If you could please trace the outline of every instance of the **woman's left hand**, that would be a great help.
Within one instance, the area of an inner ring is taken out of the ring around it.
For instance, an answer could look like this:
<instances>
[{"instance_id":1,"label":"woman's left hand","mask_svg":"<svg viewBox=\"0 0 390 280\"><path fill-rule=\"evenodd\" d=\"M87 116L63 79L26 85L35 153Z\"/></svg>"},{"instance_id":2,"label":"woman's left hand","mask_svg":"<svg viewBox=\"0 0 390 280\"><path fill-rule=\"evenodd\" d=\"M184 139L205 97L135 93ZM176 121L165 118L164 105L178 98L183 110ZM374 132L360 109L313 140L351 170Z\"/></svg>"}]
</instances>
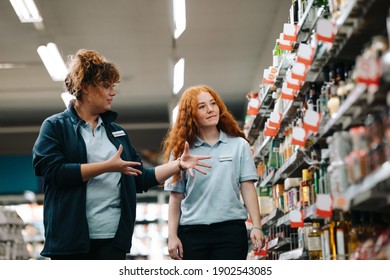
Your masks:
<instances>
[{"instance_id":1,"label":"woman's left hand","mask_svg":"<svg viewBox=\"0 0 390 280\"><path fill-rule=\"evenodd\" d=\"M209 168L213 167L211 165L203 162L200 160L208 159L212 157L210 156L198 156L190 154L189 149L189 144L186 140L185 144L184 151L180 158L180 163L182 167L183 168L189 171L190 175L194 178L194 174L193 169L194 169L203 174L208 174L202 169L198 167L200 166L208 168Z\"/></svg>"},{"instance_id":2,"label":"woman's left hand","mask_svg":"<svg viewBox=\"0 0 390 280\"><path fill-rule=\"evenodd\" d=\"M250 236L252 243L253 247L253 251L257 252L261 252L260 251L265 244L264 242L265 240L262 230L261 230L257 228L253 228L250 232Z\"/></svg>"}]
</instances>

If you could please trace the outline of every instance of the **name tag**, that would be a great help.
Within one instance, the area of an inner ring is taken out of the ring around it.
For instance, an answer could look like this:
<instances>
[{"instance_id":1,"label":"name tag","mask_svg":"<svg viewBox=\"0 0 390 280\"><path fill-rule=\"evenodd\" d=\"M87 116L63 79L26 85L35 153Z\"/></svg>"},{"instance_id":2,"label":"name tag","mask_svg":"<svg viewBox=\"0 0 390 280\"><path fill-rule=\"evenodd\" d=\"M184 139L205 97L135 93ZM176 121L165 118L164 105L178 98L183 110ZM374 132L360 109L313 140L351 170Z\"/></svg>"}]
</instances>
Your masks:
<instances>
[{"instance_id":1,"label":"name tag","mask_svg":"<svg viewBox=\"0 0 390 280\"><path fill-rule=\"evenodd\" d=\"M230 155L220 155L219 157L219 161L221 162L226 161L232 161L232 156Z\"/></svg>"},{"instance_id":2,"label":"name tag","mask_svg":"<svg viewBox=\"0 0 390 280\"><path fill-rule=\"evenodd\" d=\"M116 137L125 136L126 135L124 131L122 130L118 131L116 131L112 132L113 136Z\"/></svg>"}]
</instances>

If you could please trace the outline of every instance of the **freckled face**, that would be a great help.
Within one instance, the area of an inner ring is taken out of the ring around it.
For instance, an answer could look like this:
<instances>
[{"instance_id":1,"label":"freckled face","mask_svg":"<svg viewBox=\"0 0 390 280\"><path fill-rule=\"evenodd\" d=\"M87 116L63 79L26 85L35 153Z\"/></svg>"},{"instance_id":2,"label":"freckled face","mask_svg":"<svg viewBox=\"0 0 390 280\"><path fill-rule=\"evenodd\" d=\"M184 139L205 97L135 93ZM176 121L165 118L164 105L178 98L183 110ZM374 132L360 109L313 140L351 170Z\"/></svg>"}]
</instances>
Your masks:
<instances>
[{"instance_id":1,"label":"freckled face","mask_svg":"<svg viewBox=\"0 0 390 280\"><path fill-rule=\"evenodd\" d=\"M201 92L197 97L198 102L197 109L196 119L198 124L199 124L200 128L204 128L208 127L215 126L218 124L219 120L219 113L220 111L218 106L215 100L209 92Z\"/></svg>"}]
</instances>

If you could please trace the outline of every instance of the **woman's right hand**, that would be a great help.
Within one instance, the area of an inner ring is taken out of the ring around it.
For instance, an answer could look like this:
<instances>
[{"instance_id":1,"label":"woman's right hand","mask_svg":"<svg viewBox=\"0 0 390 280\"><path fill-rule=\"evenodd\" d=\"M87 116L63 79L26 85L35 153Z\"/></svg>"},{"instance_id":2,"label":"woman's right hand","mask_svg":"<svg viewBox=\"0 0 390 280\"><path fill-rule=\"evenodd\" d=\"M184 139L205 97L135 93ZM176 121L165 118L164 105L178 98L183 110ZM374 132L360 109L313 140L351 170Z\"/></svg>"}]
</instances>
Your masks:
<instances>
[{"instance_id":1,"label":"woman's right hand","mask_svg":"<svg viewBox=\"0 0 390 280\"><path fill-rule=\"evenodd\" d=\"M128 161L124 161L120 156L123 151L123 147L124 146L120 145L117 152L109 159L107 161L109 172L120 172L126 175L133 176L137 176L141 174L142 174L142 172L134 167L140 166L141 164L140 162Z\"/></svg>"},{"instance_id":2,"label":"woman's right hand","mask_svg":"<svg viewBox=\"0 0 390 280\"><path fill-rule=\"evenodd\" d=\"M182 260L183 256L183 248L182 244L180 240L177 236L173 237L168 238L168 248L169 256L172 258L170 259L178 260Z\"/></svg>"}]
</instances>

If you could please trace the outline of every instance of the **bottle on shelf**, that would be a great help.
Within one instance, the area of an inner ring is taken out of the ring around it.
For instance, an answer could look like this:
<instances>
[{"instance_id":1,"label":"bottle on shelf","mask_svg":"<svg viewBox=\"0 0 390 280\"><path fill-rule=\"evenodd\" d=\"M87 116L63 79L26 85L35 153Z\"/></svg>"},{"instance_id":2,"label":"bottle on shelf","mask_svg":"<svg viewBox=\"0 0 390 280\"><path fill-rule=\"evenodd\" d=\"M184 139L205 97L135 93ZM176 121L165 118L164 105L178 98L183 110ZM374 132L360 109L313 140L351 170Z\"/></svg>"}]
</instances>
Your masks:
<instances>
[{"instance_id":1,"label":"bottle on shelf","mask_svg":"<svg viewBox=\"0 0 390 280\"><path fill-rule=\"evenodd\" d=\"M279 48L279 39L277 39L275 43L275 45L273 51L273 61L272 66L275 67L279 67L279 65L281 61L281 52Z\"/></svg>"},{"instance_id":2,"label":"bottle on shelf","mask_svg":"<svg viewBox=\"0 0 390 280\"><path fill-rule=\"evenodd\" d=\"M321 157L320 166L319 183L319 188L318 193L323 194L328 194L330 193L329 182L329 176L328 172L329 162L329 150L327 149L321 149Z\"/></svg>"},{"instance_id":3,"label":"bottle on shelf","mask_svg":"<svg viewBox=\"0 0 390 280\"><path fill-rule=\"evenodd\" d=\"M311 231L308 234L308 250L309 260L318 260L322 259L322 253L321 234L320 223L318 222L313 222Z\"/></svg>"},{"instance_id":4,"label":"bottle on shelf","mask_svg":"<svg viewBox=\"0 0 390 280\"><path fill-rule=\"evenodd\" d=\"M335 221L329 218L328 218L324 220L324 224L322 228L321 229L322 251L323 259L326 260L336 260L336 253L335 230Z\"/></svg>"},{"instance_id":5,"label":"bottle on shelf","mask_svg":"<svg viewBox=\"0 0 390 280\"><path fill-rule=\"evenodd\" d=\"M336 239L337 259L340 260L344 260L348 259L348 237L349 229L348 224L345 219L343 211L337 211L337 215L338 219L337 219L335 227Z\"/></svg>"},{"instance_id":6,"label":"bottle on shelf","mask_svg":"<svg viewBox=\"0 0 390 280\"><path fill-rule=\"evenodd\" d=\"M320 190L319 191L320 169L320 162L318 159L318 155L317 151L313 149L311 153L311 157L312 163L309 168L308 168L311 180L310 189L310 199L311 203L309 204L315 204L317 195L318 194Z\"/></svg>"},{"instance_id":7,"label":"bottle on shelf","mask_svg":"<svg viewBox=\"0 0 390 280\"><path fill-rule=\"evenodd\" d=\"M303 169L302 172L302 180L300 184L300 188L299 192L300 202L302 208L306 208L311 205L311 201L310 199L311 195L310 188L309 173L308 169Z\"/></svg>"},{"instance_id":8,"label":"bottle on shelf","mask_svg":"<svg viewBox=\"0 0 390 280\"><path fill-rule=\"evenodd\" d=\"M292 0L292 4L290 10L290 23L295 24L297 24L299 21L299 15L298 0Z\"/></svg>"},{"instance_id":9,"label":"bottle on shelf","mask_svg":"<svg viewBox=\"0 0 390 280\"><path fill-rule=\"evenodd\" d=\"M330 86L330 97L327 103L327 107L329 112L330 117L333 117L340 107L340 99L338 95L337 94L337 89L336 85L332 83Z\"/></svg>"},{"instance_id":10,"label":"bottle on shelf","mask_svg":"<svg viewBox=\"0 0 390 280\"><path fill-rule=\"evenodd\" d=\"M351 211L351 221L350 230L348 234L348 250L350 257L355 253L364 240L364 229L361 223L360 217L361 213L357 211Z\"/></svg>"},{"instance_id":11,"label":"bottle on shelf","mask_svg":"<svg viewBox=\"0 0 390 280\"><path fill-rule=\"evenodd\" d=\"M298 230L298 246L299 248L303 248L303 250L308 251L308 238L309 234L312 230L313 226L313 223L311 222L305 222L303 227L300 227L296 230Z\"/></svg>"}]
</instances>

